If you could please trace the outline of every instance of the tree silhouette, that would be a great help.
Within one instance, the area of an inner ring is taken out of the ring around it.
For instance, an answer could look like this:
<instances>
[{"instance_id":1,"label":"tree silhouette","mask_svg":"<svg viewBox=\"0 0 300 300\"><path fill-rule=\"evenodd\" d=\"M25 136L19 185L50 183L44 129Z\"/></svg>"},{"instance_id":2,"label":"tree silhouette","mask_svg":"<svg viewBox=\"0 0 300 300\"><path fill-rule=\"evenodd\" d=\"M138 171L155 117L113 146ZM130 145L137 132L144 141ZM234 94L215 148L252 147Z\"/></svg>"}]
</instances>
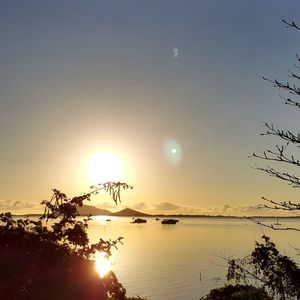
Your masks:
<instances>
[{"instance_id":1,"label":"tree silhouette","mask_svg":"<svg viewBox=\"0 0 300 300\"><path fill-rule=\"evenodd\" d=\"M262 235L263 243L256 242L255 248L250 255L240 259L229 259L228 262L229 266L227 276L227 280L233 280L237 283L250 284L255 284L266 289L273 298L284 300L287 299L300 299L300 270L297 264L292 259L287 256L280 254L274 243L273 244L268 236Z\"/></svg>"},{"instance_id":2,"label":"tree silhouette","mask_svg":"<svg viewBox=\"0 0 300 300\"><path fill-rule=\"evenodd\" d=\"M257 288L253 286L249 285L242 285L236 284L238 285L228 285L224 287L212 289L208 295L204 297L200 298L200 300L246 300L244 299L251 300L271 300L271 299L268 295L263 289L264 288Z\"/></svg>"},{"instance_id":3,"label":"tree silhouette","mask_svg":"<svg viewBox=\"0 0 300 300\"><path fill-rule=\"evenodd\" d=\"M0 291L1 299L54 299L103 300L142 299L140 298L127 298L125 289L112 271L102 278L96 273L95 266L93 259L98 251L103 253L110 257L112 248L117 248L118 244L122 241L121 237L113 241L100 239L98 243L90 244L87 232L90 217L78 219L77 208L82 206L84 201L89 201L92 196L97 194L102 190L110 194L115 203L120 202L120 191L132 187L124 183L119 183L109 182L109 183L92 186L89 192L70 198L65 194L54 188L52 198L41 203L44 207L44 214L38 219L15 219L10 212L0 214Z\"/></svg>"}]
</instances>

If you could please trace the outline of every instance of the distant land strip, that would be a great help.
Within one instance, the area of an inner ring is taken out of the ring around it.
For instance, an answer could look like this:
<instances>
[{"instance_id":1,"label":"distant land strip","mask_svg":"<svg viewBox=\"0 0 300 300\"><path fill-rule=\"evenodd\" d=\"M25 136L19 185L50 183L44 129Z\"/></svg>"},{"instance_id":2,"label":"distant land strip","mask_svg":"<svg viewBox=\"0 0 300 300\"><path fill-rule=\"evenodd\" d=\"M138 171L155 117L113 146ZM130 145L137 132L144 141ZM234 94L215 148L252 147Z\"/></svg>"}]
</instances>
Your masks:
<instances>
[{"instance_id":1,"label":"distant land strip","mask_svg":"<svg viewBox=\"0 0 300 300\"><path fill-rule=\"evenodd\" d=\"M178 218L182 217L197 218L201 217L202 218L233 218L237 219L242 218L259 218L257 219L266 218L270 219L279 218L283 218L296 219L300 218L300 216L246 216L248 217L243 216L221 215L209 215L203 214L199 215L179 214L148 214L141 212L128 208L119 211L114 213L104 209L100 209L96 207L89 205L84 205L78 208L78 212L80 216L90 216L88 215L95 216L101 215L108 216L131 217L159 217L163 218L168 217L174 217ZM12 214L15 216L19 216L38 217L43 214L36 214L30 213L28 214Z\"/></svg>"}]
</instances>

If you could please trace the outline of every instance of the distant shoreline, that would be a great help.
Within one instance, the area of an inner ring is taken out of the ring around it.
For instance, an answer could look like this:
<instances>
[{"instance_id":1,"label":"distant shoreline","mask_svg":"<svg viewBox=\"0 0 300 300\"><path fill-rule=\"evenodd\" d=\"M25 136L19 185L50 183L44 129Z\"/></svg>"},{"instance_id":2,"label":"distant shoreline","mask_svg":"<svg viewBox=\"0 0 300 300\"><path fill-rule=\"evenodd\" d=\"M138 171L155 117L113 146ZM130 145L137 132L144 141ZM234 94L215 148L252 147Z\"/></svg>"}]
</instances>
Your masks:
<instances>
[{"instance_id":1,"label":"distant shoreline","mask_svg":"<svg viewBox=\"0 0 300 300\"><path fill-rule=\"evenodd\" d=\"M105 216L114 217L112 216L121 217L137 217L144 218L142 217L159 218L209 218L244 219L250 218L255 219L272 219L276 218L281 219L285 218L286 219L296 219L300 218L300 216L259 216L255 215L251 216L245 216L223 215L219 214L215 215L201 214L194 215L184 214L149 214L128 208L126 208L116 212L112 212L108 210L98 208L94 206L88 205L83 205L82 207L76 208L80 216ZM27 214L13 214L14 217L39 217L43 214L32 213Z\"/></svg>"},{"instance_id":2,"label":"distant shoreline","mask_svg":"<svg viewBox=\"0 0 300 300\"><path fill-rule=\"evenodd\" d=\"M220 215L193 215L173 214L169 215L161 214L144 214L143 217L148 218L214 218L235 219L263 219L277 219L275 218L282 219L300 219L300 216L242 216ZM79 217L83 217L90 216L94 217L99 216L120 217L141 217L141 214L123 215L116 213L117 215L116 216L114 212L110 214L80 214ZM12 214L13 217L40 217L43 215L41 214Z\"/></svg>"}]
</instances>

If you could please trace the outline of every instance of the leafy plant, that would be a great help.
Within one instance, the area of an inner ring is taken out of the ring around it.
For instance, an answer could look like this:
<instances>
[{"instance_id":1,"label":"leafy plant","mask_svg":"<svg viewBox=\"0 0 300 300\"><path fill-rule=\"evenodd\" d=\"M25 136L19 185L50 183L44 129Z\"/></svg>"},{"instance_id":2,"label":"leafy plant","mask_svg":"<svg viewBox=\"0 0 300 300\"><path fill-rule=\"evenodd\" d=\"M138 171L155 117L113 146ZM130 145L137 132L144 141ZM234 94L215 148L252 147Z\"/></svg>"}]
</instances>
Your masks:
<instances>
[{"instance_id":1,"label":"leafy plant","mask_svg":"<svg viewBox=\"0 0 300 300\"><path fill-rule=\"evenodd\" d=\"M98 251L104 253L107 257L111 255L112 248L117 248L118 244L122 242L122 238L106 241L100 238L98 243L90 244L87 232L90 217L83 219L78 219L78 213L77 208L82 206L84 201L89 201L91 197L102 190L109 193L115 203L120 202L120 191L133 187L123 183L108 182L109 183L92 186L89 192L72 198L56 189L53 190L53 195L50 201L43 201L44 211L42 216L36 220L32 219L15 219L10 212L0 214L0 296L6 299L81 299L119 300L126 299L126 290L112 271L102 278L96 273L93 259Z\"/></svg>"},{"instance_id":2,"label":"leafy plant","mask_svg":"<svg viewBox=\"0 0 300 300\"><path fill-rule=\"evenodd\" d=\"M201 298L200 300L246 300L244 299L251 300L272 300L262 288L257 288L253 286L249 285L242 285L236 284L238 285L228 285L224 287L213 289L210 292L207 296Z\"/></svg>"},{"instance_id":3,"label":"leafy plant","mask_svg":"<svg viewBox=\"0 0 300 300\"><path fill-rule=\"evenodd\" d=\"M232 259L228 261L229 265L227 276L227 280L233 280L238 283L250 284L254 282L266 289L273 297L275 296L280 299L300 299L300 270L297 264L292 259L285 255L281 255L273 242L272 243L268 236L262 235L263 243L256 242L256 246L251 255L241 259Z\"/></svg>"}]
</instances>

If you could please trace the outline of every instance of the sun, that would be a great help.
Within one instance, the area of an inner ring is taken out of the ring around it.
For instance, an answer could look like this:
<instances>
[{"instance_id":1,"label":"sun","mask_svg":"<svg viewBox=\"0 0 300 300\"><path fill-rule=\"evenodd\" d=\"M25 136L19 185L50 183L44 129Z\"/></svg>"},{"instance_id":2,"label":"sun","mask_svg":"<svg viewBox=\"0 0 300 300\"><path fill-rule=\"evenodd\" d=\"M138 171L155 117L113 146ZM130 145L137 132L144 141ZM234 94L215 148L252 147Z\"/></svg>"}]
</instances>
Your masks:
<instances>
[{"instance_id":1,"label":"sun","mask_svg":"<svg viewBox=\"0 0 300 300\"><path fill-rule=\"evenodd\" d=\"M88 177L92 184L96 184L110 182L116 182L120 181L123 173L122 162L120 158L116 155L110 152L100 152L93 155L88 161Z\"/></svg>"}]
</instances>

